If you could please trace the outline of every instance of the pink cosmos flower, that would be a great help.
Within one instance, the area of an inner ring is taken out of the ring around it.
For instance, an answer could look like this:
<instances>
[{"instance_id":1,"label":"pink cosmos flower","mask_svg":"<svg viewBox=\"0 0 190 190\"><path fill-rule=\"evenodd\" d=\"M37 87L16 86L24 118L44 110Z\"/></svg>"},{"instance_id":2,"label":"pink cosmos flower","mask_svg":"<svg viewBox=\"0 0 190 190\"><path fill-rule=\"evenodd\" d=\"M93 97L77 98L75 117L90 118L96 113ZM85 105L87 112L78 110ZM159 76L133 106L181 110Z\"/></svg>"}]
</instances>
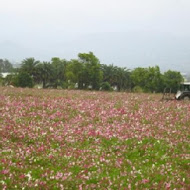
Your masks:
<instances>
[{"instance_id":1,"label":"pink cosmos flower","mask_svg":"<svg viewBox=\"0 0 190 190\"><path fill-rule=\"evenodd\" d=\"M1 173L5 175L9 173L9 170L5 169L6 170L2 170Z\"/></svg>"},{"instance_id":2,"label":"pink cosmos flower","mask_svg":"<svg viewBox=\"0 0 190 190\"><path fill-rule=\"evenodd\" d=\"M21 179L25 178L25 176L26 175L22 174L18 177Z\"/></svg>"},{"instance_id":3,"label":"pink cosmos flower","mask_svg":"<svg viewBox=\"0 0 190 190\"><path fill-rule=\"evenodd\" d=\"M166 183L166 189L170 189L171 184L170 183Z\"/></svg>"},{"instance_id":4,"label":"pink cosmos flower","mask_svg":"<svg viewBox=\"0 0 190 190\"><path fill-rule=\"evenodd\" d=\"M143 179L142 182L144 184L148 183L149 181L149 179Z\"/></svg>"}]
</instances>

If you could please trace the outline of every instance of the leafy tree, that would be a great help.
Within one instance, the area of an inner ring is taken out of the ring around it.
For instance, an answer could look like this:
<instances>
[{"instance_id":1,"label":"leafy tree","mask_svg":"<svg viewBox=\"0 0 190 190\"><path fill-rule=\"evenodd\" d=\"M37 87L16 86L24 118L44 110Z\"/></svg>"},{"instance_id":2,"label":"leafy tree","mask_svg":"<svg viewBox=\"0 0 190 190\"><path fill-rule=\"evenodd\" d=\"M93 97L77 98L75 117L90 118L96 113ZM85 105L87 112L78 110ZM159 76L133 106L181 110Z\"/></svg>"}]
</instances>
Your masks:
<instances>
[{"instance_id":1,"label":"leafy tree","mask_svg":"<svg viewBox=\"0 0 190 190\"><path fill-rule=\"evenodd\" d=\"M112 89L111 85L107 82L103 82L101 85L101 90L106 91L111 91Z\"/></svg>"},{"instance_id":2,"label":"leafy tree","mask_svg":"<svg viewBox=\"0 0 190 190\"><path fill-rule=\"evenodd\" d=\"M133 88L133 92L138 93L142 93L143 91L143 90L140 86L136 86Z\"/></svg>"},{"instance_id":3,"label":"leafy tree","mask_svg":"<svg viewBox=\"0 0 190 190\"><path fill-rule=\"evenodd\" d=\"M147 78L148 72L146 68L143 68L139 67L135 69L131 72L132 87L134 88L135 86L142 87L140 88L145 89L146 84L147 82Z\"/></svg>"},{"instance_id":4,"label":"leafy tree","mask_svg":"<svg viewBox=\"0 0 190 190\"><path fill-rule=\"evenodd\" d=\"M167 87L172 89L172 92L177 92L177 91L179 87L181 82L183 82L184 79L183 78L180 72L168 70L168 71L164 73L163 78L164 83L164 87Z\"/></svg>"},{"instance_id":5,"label":"leafy tree","mask_svg":"<svg viewBox=\"0 0 190 190\"><path fill-rule=\"evenodd\" d=\"M145 87L146 91L154 92L158 92L162 91L162 87L163 83L162 78L162 74L161 74L159 66L154 66L156 67L150 67L147 69L148 73L147 71L147 75L146 78L147 76Z\"/></svg>"},{"instance_id":6,"label":"leafy tree","mask_svg":"<svg viewBox=\"0 0 190 190\"><path fill-rule=\"evenodd\" d=\"M9 60L5 59L6 60L0 59L0 72L12 72L13 71L13 67L11 63L10 64Z\"/></svg>"},{"instance_id":7,"label":"leafy tree","mask_svg":"<svg viewBox=\"0 0 190 190\"><path fill-rule=\"evenodd\" d=\"M82 72L83 77L81 83L83 83L85 86L85 88L89 88L87 87L92 86L92 89L97 90L100 88L100 85L102 81L103 76L103 72L101 71L101 67L100 62L96 56L91 52L87 53L79 53L78 56L79 62L81 62L84 66L84 68Z\"/></svg>"},{"instance_id":8,"label":"leafy tree","mask_svg":"<svg viewBox=\"0 0 190 190\"><path fill-rule=\"evenodd\" d=\"M22 88L27 87L32 88L34 86L33 79L28 73L24 72L20 72L14 79L13 84L18 87L24 87Z\"/></svg>"},{"instance_id":9,"label":"leafy tree","mask_svg":"<svg viewBox=\"0 0 190 190\"><path fill-rule=\"evenodd\" d=\"M85 65L81 62L78 60L70 60L72 61L68 62L66 70L66 77L67 81L71 84L78 84L78 88L81 89L83 88L83 82L85 77L83 73L84 73L84 69Z\"/></svg>"},{"instance_id":10,"label":"leafy tree","mask_svg":"<svg viewBox=\"0 0 190 190\"><path fill-rule=\"evenodd\" d=\"M67 61L65 60L61 60L61 59L57 57L53 57L51 61L51 62L53 68L53 72L52 79L51 81L55 89L56 88L59 86L61 86L61 85L66 79L66 69Z\"/></svg>"},{"instance_id":11,"label":"leafy tree","mask_svg":"<svg viewBox=\"0 0 190 190\"><path fill-rule=\"evenodd\" d=\"M3 80L2 75L0 70L0 85L4 84L3 83Z\"/></svg>"},{"instance_id":12,"label":"leafy tree","mask_svg":"<svg viewBox=\"0 0 190 190\"><path fill-rule=\"evenodd\" d=\"M118 91L124 90L128 90L133 88L133 91L140 92L161 92L166 87L171 87L173 91L176 91L181 81L183 81L183 78L179 72L173 71L168 71L163 74L161 74L159 66L144 68L136 68L131 72L129 69L112 65L108 65L102 64L101 66L99 59L91 52L88 53L78 53L78 59L74 59L69 61L64 60L57 57L53 57L50 62L43 62L41 63L33 58L28 58L23 60L22 64L20 69L13 69L11 63L7 60L0 59L0 72L7 72L14 71L16 74L8 77L3 81L7 84L12 84L23 87L32 87L34 83L42 83L44 89L50 87L56 88L59 86L66 88L75 87L77 83L79 89L86 89L90 87L94 90L98 90L100 87L104 90L108 90L116 86Z\"/></svg>"},{"instance_id":13,"label":"leafy tree","mask_svg":"<svg viewBox=\"0 0 190 190\"><path fill-rule=\"evenodd\" d=\"M131 77L133 88L137 86L138 87L139 87L145 92L160 92L162 88L162 75L158 66L154 66L156 67L142 68L140 68L140 67L133 70L131 74Z\"/></svg>"}]
</instances>

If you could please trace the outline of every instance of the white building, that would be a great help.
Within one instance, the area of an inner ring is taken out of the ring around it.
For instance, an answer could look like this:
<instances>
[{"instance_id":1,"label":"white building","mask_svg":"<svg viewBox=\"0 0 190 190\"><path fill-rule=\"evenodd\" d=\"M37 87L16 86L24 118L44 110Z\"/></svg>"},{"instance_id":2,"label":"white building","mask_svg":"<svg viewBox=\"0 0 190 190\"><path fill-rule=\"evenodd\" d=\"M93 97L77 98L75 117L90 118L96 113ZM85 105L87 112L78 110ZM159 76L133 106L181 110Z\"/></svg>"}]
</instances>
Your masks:
<instances>
[{"instance_id":1,"label":"white building","mask_svg":"<svg viewBox=\"0 0 190 190\"><path fill-rule=\"evenodd\" d=\"M7 76L11 74L12 73L7 72L3 72L2 74L1 72L2 78L6 78Z\"/></svg>"}]
</instances>

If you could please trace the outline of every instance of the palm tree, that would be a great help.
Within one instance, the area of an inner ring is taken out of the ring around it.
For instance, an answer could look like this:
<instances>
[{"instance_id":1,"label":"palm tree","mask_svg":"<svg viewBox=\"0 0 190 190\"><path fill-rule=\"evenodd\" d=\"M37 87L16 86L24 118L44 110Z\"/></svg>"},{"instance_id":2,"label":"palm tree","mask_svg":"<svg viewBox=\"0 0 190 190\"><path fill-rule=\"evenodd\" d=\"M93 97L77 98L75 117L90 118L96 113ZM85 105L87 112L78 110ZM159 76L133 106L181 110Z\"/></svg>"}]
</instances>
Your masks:
<instances>
[{"instance_id":1,"label":"palm tree","mask_svg":"<svg viewBox=\"0 0 190 190\"><path fill-rule=\"evenodd\" d=\"M38 83L39 83L43 82L42 83L43 88L47 88L50 85L53 73L53 69L52 65L48 62L44 62L39 64L36 66L36 74Z\"/></svg>"},{"instance_id":2,"label":"palm tree","mask_svg":"<svg viewBox=\"0 0 190 190\"><path fill-rule=\"evenodd\" d=\"M130 88L130 70L128 70L128 69L115 66L113 64L109 65L103 65L105 64L101 65L101 68L103 72L103 80L104 82L108 82L112 87L115 86L117 87L118 91L128 89Z\"/></svg>"},{"instance_id":3,"label":"palm tree","mask_svg":"<svg viewBox=\"0 0 190 190\"><path fill-rule=\"evenodd\" d=\"M36 67L40 62L35 60L34 58L27 58L22 61L21 69L20 67L21 72L25 72L29 74L34 80L35 82L36 78Z\"/></svg>"},{"instance_id":4,"label":"palm tree","mask_svg":"<svg viewBox=\"0 0 190 190\"><path fill-rule=\"evenodd\" d=\"M112 65L114 64L108 65L103 64L102 63L101 68L103 72L103 80L104 82L108 82L111 86L114 86L116 83L116 73L117 67L115 66Z\"/></svg>"},{"instance_id":5,"label":"palm tree","mask_svg":"<svg viewBox=\"0 0 190 190\"><path fill-rule=\"evenodd\" d=\"M65 74L66 70L67 61L65 60L64 60L59 59L61 58L53 57L51 61L51 66L52 64L53 70L54 72L52 76L53 76L53 81L54 85L53 83L54 88L56 88L64 82L66 78Z\"/></svg>"},{"instance_id":6,"label":"palm tree","mask_svg":"<svg viewBox=\"0 0 190 190\"><path fill-rule=\"evenodd\" d=\"M130 70L129 70L125 68L117 67L116 72L116 84L118 91L130 89Z\"/></svg>"}]
</instances>

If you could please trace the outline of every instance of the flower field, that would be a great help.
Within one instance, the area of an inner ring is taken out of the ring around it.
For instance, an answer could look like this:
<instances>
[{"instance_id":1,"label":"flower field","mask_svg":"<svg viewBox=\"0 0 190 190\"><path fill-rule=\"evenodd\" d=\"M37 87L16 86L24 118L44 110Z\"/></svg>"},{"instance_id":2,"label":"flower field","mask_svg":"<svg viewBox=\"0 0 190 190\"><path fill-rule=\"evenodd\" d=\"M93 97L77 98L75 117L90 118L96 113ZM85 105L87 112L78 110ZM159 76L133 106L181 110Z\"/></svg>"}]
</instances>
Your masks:
<instances>
[{"instance_id":1,"label":"flower field","mask_svg":"<svg viewBox=\"0 0 190 190\"><path fill-rule=\"evenodd\" d=\"M162 95L150 94L136 94L109 92L74 91L70 90L51 90L10 88L0 87L0 189L47 189L51 190L62 189L113 189L117 190L144 189L190 189L190 102L174 101L163 102L159 101Z\"/></svg>"}]
</instances>

